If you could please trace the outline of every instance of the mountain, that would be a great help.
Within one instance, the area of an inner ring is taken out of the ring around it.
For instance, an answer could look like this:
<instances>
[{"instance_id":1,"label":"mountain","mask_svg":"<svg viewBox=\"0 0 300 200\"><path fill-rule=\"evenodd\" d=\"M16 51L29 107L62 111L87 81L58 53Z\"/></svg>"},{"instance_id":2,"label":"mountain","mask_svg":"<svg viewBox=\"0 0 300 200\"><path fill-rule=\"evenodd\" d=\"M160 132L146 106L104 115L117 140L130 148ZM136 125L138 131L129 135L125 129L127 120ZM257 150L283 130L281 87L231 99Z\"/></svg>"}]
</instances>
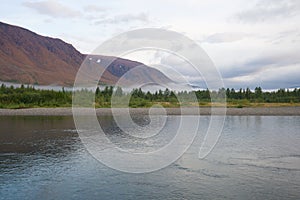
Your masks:
<instances>
[{"instance_id":1,"label":"mountain","mask_svg":"<svg viewBox=\"0 0 300 200\"><path fill-rule=\"evenodd\" d=\"M86 55L81 53L70 44L65 42L60 39L42 36L23 28L0 22L0 80L2 81L28 84L49 85L53 84L56 85L69 86L73 85L77 72L86 57L88 59L85 63L90 62L94 65L99 65L101 70L101 64L114 60L104 72L100 82L106 84L115 84L119 79L122 84L127 85L141 84L150 82L161 83L167 83L172 82L170 79L158 70L145 65L139 62L109 56L99 55ZM101 63L97 62L101 60Z\"/></svg>"}]
</instances>

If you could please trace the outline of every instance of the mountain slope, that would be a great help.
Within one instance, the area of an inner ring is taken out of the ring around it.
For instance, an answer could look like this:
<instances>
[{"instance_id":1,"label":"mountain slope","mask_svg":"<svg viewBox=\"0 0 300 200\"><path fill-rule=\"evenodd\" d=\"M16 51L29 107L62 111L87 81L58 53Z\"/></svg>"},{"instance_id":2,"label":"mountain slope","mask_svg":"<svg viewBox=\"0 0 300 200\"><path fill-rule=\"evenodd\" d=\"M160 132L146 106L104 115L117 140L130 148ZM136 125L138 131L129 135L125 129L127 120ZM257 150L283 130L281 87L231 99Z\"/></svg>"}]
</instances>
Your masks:
<instances>
[{"instance_id":1,"label":"mountain slope","mask_svg":"<svg viewBox=\"0 0 300 200\"><path fill-rule=\"evenodd\" d=\"M12 82L45 85L55 84L56 85L73 85L73 84L77 71L87 55L82 54L71 45L59 39L42 36L23 28L7 24L0 22L0 80ZM141 63L120 58L116 58L114 62L110 64L100 81L106 84L114 84L126 73L128 74L122 78L122 82L127 85L145 82L150 82L167 83L172 81L159 71L153 68L146 66ZM93 55L88 57L89 59L93 56L94 60L101 59L101 63L105 62L105 60L111 60L112 57L99 55ZM137 66L142 66L137 70L132 70ZM128 75L131 71L132 71L132 75Z\"/></svg>"}]
</instances>

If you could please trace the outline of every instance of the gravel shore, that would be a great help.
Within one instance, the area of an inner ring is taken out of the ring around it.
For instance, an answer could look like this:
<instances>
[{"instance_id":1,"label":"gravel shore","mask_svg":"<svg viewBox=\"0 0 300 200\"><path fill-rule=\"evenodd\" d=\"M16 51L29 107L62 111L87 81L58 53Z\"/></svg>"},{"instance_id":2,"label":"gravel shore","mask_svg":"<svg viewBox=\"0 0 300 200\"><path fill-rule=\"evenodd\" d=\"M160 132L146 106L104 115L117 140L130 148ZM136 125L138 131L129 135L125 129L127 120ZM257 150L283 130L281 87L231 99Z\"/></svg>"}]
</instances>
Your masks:
<instances>
[{"instance_id":1,"label":"gravel shore","mask_svg":"<svg viewBox=\"0 0 300 200\"><path fill-rule=\"evenodd\" d=\"M296 116L300 116L300 107L257 107L253 108L226 108L226 115L269 115ZM72 108L30 108L28 109L0 109L0 116L72 116ZM224 112L224 108L215 107L213 113L210 107L200 107L199 109L191 107L187 107L185 108L167 108L165 112L169 115L212 115L210 114L217 115L222 115ZM95 110L98 116L105 116L112 115L111 108L100 108ZM149 108L130 108L130 114L149 114ZM151 109L151 114L163 114L162 109L156 108ZM122 108L117 108L114 113L120 115L126 113L126 109ZM85 114L85 109L83 109L81 114Z\"/></svg>"}]
</instances>

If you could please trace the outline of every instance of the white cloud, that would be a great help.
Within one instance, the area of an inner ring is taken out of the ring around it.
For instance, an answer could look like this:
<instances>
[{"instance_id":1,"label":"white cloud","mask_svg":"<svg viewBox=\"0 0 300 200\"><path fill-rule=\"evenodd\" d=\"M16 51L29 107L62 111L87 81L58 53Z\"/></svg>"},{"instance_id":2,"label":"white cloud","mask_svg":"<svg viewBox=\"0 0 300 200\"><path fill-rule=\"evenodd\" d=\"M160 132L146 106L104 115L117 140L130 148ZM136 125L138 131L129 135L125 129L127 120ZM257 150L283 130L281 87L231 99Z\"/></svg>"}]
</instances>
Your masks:
<instances>
[{"instance_id":1,"label":"white cloud","mask_svg":"<svg viewBox=\"0 0 300 200\"><path fill-rule=\"evenodd\" d=\"M250 35L249 34L236 32L230 32L232 33L227 32L225 33L217 33L210 35L203 40L202 42L213 43L220 43L233 42L241 40L246 37Z\"/></svg>"},{"instance_id":2,"label":"white cloud","mask_svg":"<svg viewBox=\"0 0 300 200\"><path fill-rule=\"evenodd\" d=\"M299 87L300 86L299 81L299 75L300 65L298 64L294 64L296 65L291 65L279 67L271 67L263 68L251 74L244 75L232 77L233 78L225 78L224 80L226 87L233 87L237 89L241 87L243 88L248 87L253 88L257 86L261 86L265 89L289 88Z\"/></svg>"},{"instance_id":3,"label":"white cloud","mask_svg":"<svg viewBox=\"0 0 300 200\"><path fill-rule=\"evenodd\" d=\"M83 8L85 12L93 12L97 13L106 11L107 9L107 8L95 5L86 5L88 6L84 6L84 8Z\"/></svg>"},{"instance_id":4,"label":"white cloud","mask_svg":"<svg viewBox=\"0 0 300 200\"><path fill-rule=\"evenodd\" d=\"M236 16L240 21L248 23L263 22L267 21L270 22L279 22L276 20L280 19L284 19L289 20L289 18L293 17L299 14L300 8L300 1L298 0L261 0L263 1L259 1L251 8L238 13Z\"/></svg>"},{"instance_id":5,"label":"white cloud","mask_svg":"<svg viewBox=\"0 0 300 200\"><path fill-rule=\"evenodd\" d=\"M262 71L269 69L276 70L274 69L279 69L283 70L285 66L288 66L295 65L300 67L300 57L299 56L298 51L277 50L277 51L273 50L272 52L266 53L266 55L263 55L249 58L243 62L239 63L231 68L221 70L222 72L223 77L227 78L231 78L243 76L251 76ZM286 70L290 70L287 67Z\"/></svg>"},{"instance_id":6,"label":"white cloud","mask_svg":"<svg viewBox=\"0 0 300 200\"><path fill-rule=\"evenodd\" d=\"M125 23L129 23L133 21L148 22L149 22L149 16L146 14L142 12L143 13L135 14L129 14L117 15L111 18L103 19L104 20L99 20L95 22L96 25L103 24L114 24Z\"/></svg>"},{"instance_id":7,"label":"white cloud","mask_svg":"<svg viewBox=\"0 0 300 200\"><path fill-rule=\"evenodd\" d=\"M61 17L65 17L69 18L78 17L82 16L81 12L76 10L71 9L71 8L64 5L60 3L55 0L46 0L48 1L44 1L32 2L33 1L28 2L24 2L23 5L29 8L36 10L38 13L46 15L57 18Z\"/></svg>"}]
</instances>

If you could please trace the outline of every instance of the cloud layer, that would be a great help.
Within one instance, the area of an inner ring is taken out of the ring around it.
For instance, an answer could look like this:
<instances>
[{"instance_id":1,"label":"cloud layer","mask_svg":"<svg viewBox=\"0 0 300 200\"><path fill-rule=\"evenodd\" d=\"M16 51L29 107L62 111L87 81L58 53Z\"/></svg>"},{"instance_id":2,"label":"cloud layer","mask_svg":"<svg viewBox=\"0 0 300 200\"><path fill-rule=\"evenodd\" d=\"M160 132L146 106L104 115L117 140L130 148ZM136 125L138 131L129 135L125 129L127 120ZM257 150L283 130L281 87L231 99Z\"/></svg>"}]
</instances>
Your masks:
<instances>
[{"instance_id":1,"label":"cloud layer","mask_svg":"<svg viewBox=\"0 0 300 200\"><path fill-rule=\"evenodd\" d=\"M78 17L82 16L81 12L74 10L54 0L46 0L48 1L28 2L24 2L23 5L32 9L33 9L39 13L44 15L48 15L52 17L59 18L65 18L65 17L69 18Z\"/></svg>"},{"instance_id":2,"label":"cloud layer","mask_svg":"<svg viewBox=\"0 0 300 200\"><path fill-rule=\"evenodd\" d=\"M151 27L168 29L181 33L199 43L207 53L223 76L226 86L236 88L259 85L267 89L275 89L281 87L294 87L300 85L299 73L300 69L299 53L300 49L300 0L259 0L255 1L237 0L220 1L216 0L205 0L201 1L191 0L168 0L164 1L156 0L149 1L129 0L101 1L91 0L81 1L63 0L17 0L15 1L8 1L0 7L0 16L3 21L27 28L41 34L60 38L73 45L83 53L90 53L104 41L120 33L134 29ZM157 54L155 59L159 59L164 64L171 66L195 84L201 84L201 78L183 63L168 57L161 58ZM141 55L131 58L142 62ZM150 34L137 37L155 37ZM179 44L174 40L174 46Z\"/></svg>"},{"instance_id":3,"label":"cloud layer","mask_svg":"<svg viewBox=\"0 0 300 200\"><path fill-rule=\"evenodd\" d=\"M127 14L117 15L113 17L100 20L96 21L95 23L96 25L103 24L113 24L124 23L128 23L134 21L145 22L149 22L149 18L147 14L143 13L138 13L140 14Z\"/></svg>"},{"instance_id":4,"label":"cloud layer","mask_svg":"<svg viewBox=\"0 0 300 200\"><path fill-rule=\"evenodd\" d=\"M201 42L214 43L218 43L233 42L241 40L249 35L245 33L241 33L237 32L233 33L228 32L226 33L215 33L211 35L210 35Z\"/></svg>"},{"instance_id":5,"label":"cloud layer","mask_svg":"<svg viewBox=\"0 0 300 200\"><path fill-rule=\"evenodd\" d=\"M292 17L299 15L300 4L300 0L262 0L256 3L254 7L251 8L238 13L236 17L243 22L251 23L260 22L272 21L280 19L284 19L287 20Z\"/></svg>"}]
</instances>

